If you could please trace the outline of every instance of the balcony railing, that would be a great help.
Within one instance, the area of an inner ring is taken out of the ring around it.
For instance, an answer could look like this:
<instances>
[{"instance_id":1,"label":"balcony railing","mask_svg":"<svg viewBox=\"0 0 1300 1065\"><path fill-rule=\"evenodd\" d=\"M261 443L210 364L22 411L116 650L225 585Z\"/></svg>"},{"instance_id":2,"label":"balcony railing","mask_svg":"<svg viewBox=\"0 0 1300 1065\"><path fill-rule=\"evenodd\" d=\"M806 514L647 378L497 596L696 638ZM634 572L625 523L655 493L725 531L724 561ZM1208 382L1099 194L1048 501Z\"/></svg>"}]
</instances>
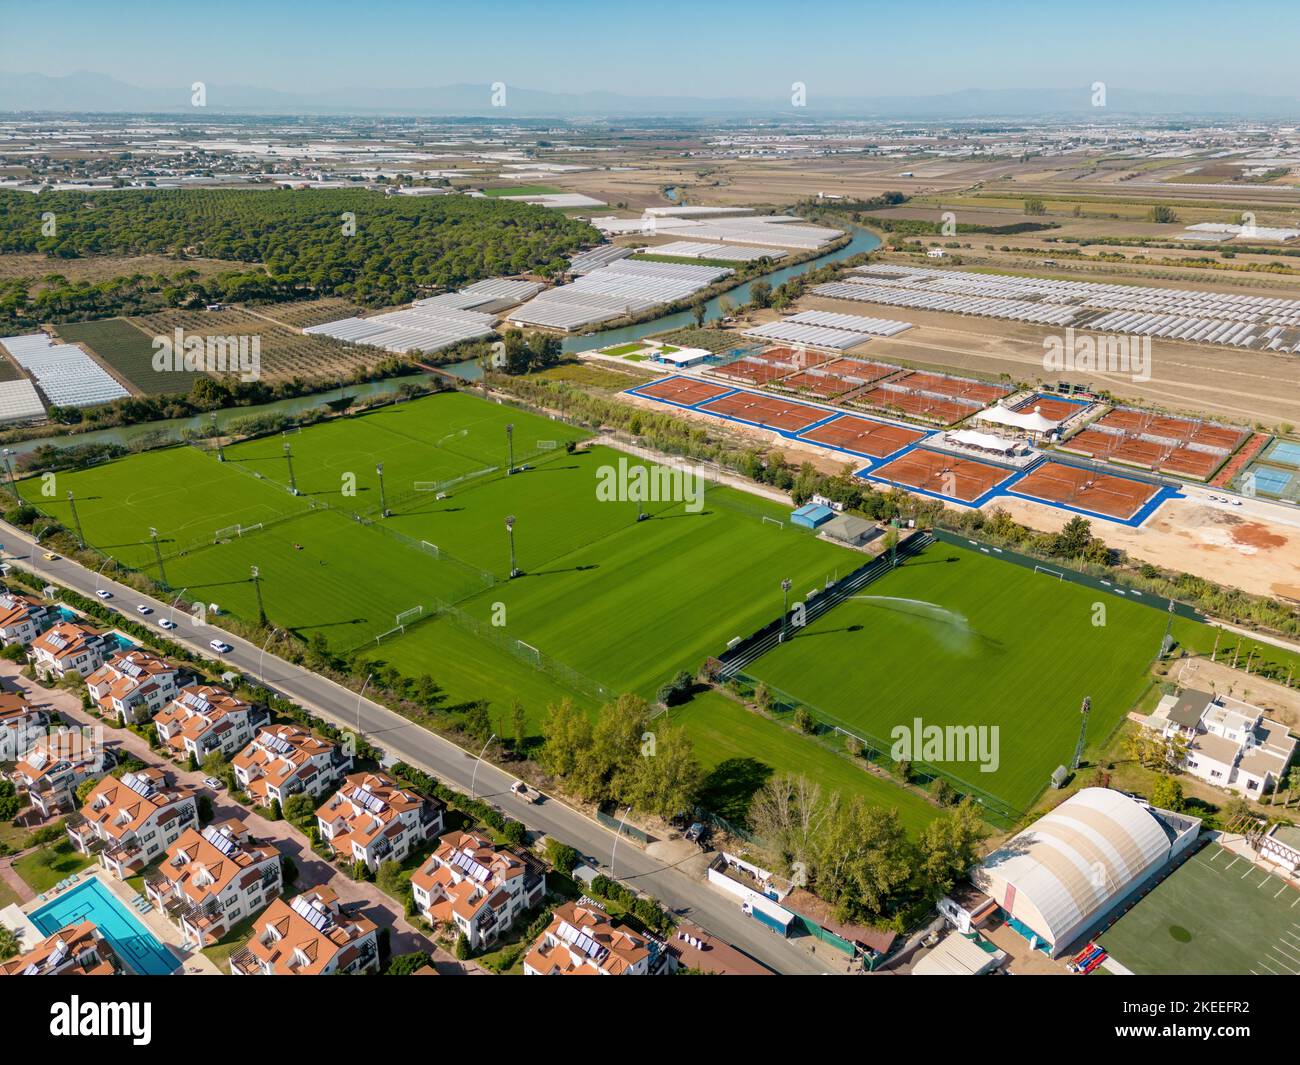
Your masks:
<instances>
[{"instance_id":1,"label":"balcony railing","mask_svg":"<svg viewBox=\"0 0 1300 1065\"><path fill-rule=\"evenodd\" d=\"M261 960L246 946L231 954L229 959L232 972L236 970L245 975L262 975Z\"/></svg>"}]
</instances>

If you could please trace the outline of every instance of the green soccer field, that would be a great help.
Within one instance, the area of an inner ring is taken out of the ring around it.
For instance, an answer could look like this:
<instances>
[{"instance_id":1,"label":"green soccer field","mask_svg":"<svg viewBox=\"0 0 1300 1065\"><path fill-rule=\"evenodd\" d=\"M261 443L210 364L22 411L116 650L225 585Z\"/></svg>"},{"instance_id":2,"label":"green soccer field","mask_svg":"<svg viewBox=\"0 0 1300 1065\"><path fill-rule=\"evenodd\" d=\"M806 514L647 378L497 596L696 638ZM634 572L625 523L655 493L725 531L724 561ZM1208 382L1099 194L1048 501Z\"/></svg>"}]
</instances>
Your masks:
<instances>
[{"instance_id":1,"label":"green soccer field","mask_svg":"<svg viewBox=\"0 0 1300 1065\"><path fill-rule=\"evenodd\" d=\"M1300 893L1276 876L1214 843L1194 854L1096 939L1121 966L1139 975L1300 975Z\"/></svg>"},{"instance_id":2,"label":"green soccer field","mask_svg":"<svg viewBox=\"0 0 1300 1065\"><path fill-rule=\"evenodd\" d=\"M1105 625L1094 625L1094 607L1100 593L964 549L935 545L867 587L862 596L843 603L750 666L748 673L808 704L829 722L890 745L895 727L965 725L997 727L998 766L988 773L972 760L935 759L914 752L910 761L931 761L949 774L1024 811L1041 792L1055 767L1071 762L1079 732L1081 701L1090 696L1089 740L1101 743L1149 685L1148 667L1158 649L1166 621L1165 613L1111 597L1105 600Z\"/></svg>"}]
</instances>

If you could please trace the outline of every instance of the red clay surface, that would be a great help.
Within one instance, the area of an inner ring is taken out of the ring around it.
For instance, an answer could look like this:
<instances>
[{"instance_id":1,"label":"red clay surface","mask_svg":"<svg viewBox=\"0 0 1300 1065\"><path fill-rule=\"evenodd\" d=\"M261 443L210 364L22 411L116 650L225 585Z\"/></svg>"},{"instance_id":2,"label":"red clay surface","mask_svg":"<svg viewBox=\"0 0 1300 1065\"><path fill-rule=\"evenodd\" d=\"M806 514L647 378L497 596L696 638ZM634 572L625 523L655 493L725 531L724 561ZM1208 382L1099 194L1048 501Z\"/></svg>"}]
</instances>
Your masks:
<instances>
[{"instance_id":1,"label":"red clay surface","mask_svg":"<svg viewBox=\"0 0 1300 1065\"><path fill-rule=\"evenodd\" d=\"M848 358L839 358L818 367L822 372L844 378L851 379L858 383L868 383L884 377L896 371L897 367L883 364Z\"/></svg>"},{"instance_id":2,"label":"red clay surface","mask_svg":"<svg viewBox=\"0 0 1300 1065\"><path fill-rule=\"evenodd\" d=\"M923 448L918 448L872 472L874 476L908 487L921 489L967 502L975 500L999 483L1011 476L1011 471L977 461Z\"/></svg>"},{"instance_id":3,"label":"red clay surface","mask_svg":"<svg viewBox=\"0 0 1300 1065\"><path fill-rule=\"evenodd\" d=\"M859 386L853 382L846 381L837 377L801 371L779 381L780 387L809 392L824 398L829 398L841 395Z\"/></svg>"},{"instance_id":4,"label":"red clay surface","mask_svg":"<svg viewBox=\"0 0 1300 1065\"><path fill-rule=\"evenodd\" d=\"M698 409L715 414L724 415L763 426L790 431L798 430L826 417L828 412L786 399L745 392L723 397L701 405Z\"/></svg>"},{"instance_id":5,"label":"red clay surface","mask_svg":"<svg viewBox=\"0 0 1300 1065\"><path fill-rule=\"evenodd\" d=\"M691 405L724 394L732 389L725 386L682 378L677 378L651 384L639 389L640 394L663 400L670 400L680 404Z\"/></svg>"},{"instance_id":6,"label":"red clay surface","mask_svg":"<svg viewBox=\"0 0 1300 1065\"><path fill-rule=\"evenodd\" d=\"M776 366L766 362L746 358L727 365L714 368L710 371L713 375L735 379L754 384L763 384L786 377L793 372L789 367Z\"/></svg>"},{"instance_id":7,"label":"red clay surface","mask_svg":"<svg viewBox=\"0 0 1300 1065\"><path fill-rule=\"evenodd\" d=\"M1157 486L1087 470L1048 460L1015 484L1014 492L1047 502L1060 503L1116 518L1129 519L1160 491Z\"/></svg>"},{"instance_id":8,"label":"red clay surface","mask_svg":"<svg viewBox=\"0 0 1300 1065\"><path fill-rule=\"evenodd\" d=\"M1018 412L1033 412L1036 408L1043 417L1058 422L1064 421L1084 411L1086 407L1039 394L1030 397L1014 408Z\"/></svg>"},{"instance_id":9,"label":"red clay surface","mask_svg":"<svg viewBox=\"0 0 1300 1065\"><path fill-rule=\"evenodd\" d=\"M846 415L801 435L801 439L837 447L875 458L880 458L897 451L926 435L921 431Z\"/></svg>"},{"instance_id":10,"label":"red clay surface","mask_svg":"<svg viewBox=\"0 0 1300 1065\"><path fill-rule=\"evenodd\" d=\"M981 406L986 405L1013 392L1010 387L970 381L958 378L918 371L914 371L897 378L893 383L910 390L937 393L944 396L969 400Z\"/></svg>"},{"instance_id":11,"label":"red clay surface","mask_svg":"<svg viewBox=\"0 0 1300 1065\"><path fill-rule=\"evenodd\" d=\"M913 416L931 419L941 424L948 425L969 416L980 408L948 400L939 399L910 392L877 387L857 397L854 401L886 409L897 410Z\"/></svg>"},{"instance_id":12,"label":"red clay surface","mask_svg":"<svg viewBox=\"0 0 1300 1065\"><path fill-rule=\"evenodd\" d=\"M1116 408L1093 424L1122 430L1129 433L1140 433L1186 443L1196 443L1220 449L1225 452L1233 451L1248 435L1247 431L1207 424L1188 419L1150 414L1139 411Z\"/></svg>"},{"instance_id":13,"label":"red clay surface","mask_svg":"<svg viewBox=\"0 0 1300 1065\"><path fill-rule=\"evenodd\" d=\"M748 357L774 364L782 364L799 368L817 367L836 360L836 356L814 351L802 350L795 350L784 347L772 347Z\"/></svg>"},{"instance_id":14,"label":"red clay surface","mask_svg":"<svg viewBox=\"0 0 1300 1065\"><path fill-rule=\"evenodd\" d=\"M1195 450L1182 443L1174 446L1103 431L1091 427L1069 439L1065 446L1071 450L1094 457L1155 470L1160 470L1200 480L1208 478L1223 460L1223 453Z\"/></svg>"}]
</instances>

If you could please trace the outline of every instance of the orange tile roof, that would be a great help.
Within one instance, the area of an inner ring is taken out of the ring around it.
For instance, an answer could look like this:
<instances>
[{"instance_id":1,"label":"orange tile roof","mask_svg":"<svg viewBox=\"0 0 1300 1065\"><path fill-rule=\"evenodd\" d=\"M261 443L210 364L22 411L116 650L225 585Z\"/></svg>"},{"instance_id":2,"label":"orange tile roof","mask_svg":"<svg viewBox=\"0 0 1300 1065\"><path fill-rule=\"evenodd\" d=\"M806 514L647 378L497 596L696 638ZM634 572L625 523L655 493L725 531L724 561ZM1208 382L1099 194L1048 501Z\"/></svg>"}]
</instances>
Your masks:
<instances>
[{"instance_id":1,"label":"orange tile roof","mask_svg":"<svg viewBox=\"0 0 1300 1065\"><path fill-rule=\"evenodd\" d=\"M276 899L257 920L255 933L246 946L249 952L270 966L274 975L317 975L336 959L340 968L350 962L360 941L377 929L376 924L363 916L353 916L343 912L333 889L323 886L301 894L292 902ZM322 927L318 927L294 909L294 903L315 912Z\"/></svg>"},{"instance_id":2,"label":"orange tile roof","mask_svg":"<svg viewBox=\"0 0 1300 1065\"><path fill-rule=\"evenodd\" d=\"M546 975L625 975L650 955L650 943L642 936L611 920L605 912L591 905L569 902L557 907L547 928L531 947L525 958L526 966ZM580 942L591 943L591 952L581 949Z\"/></svg>"}]
</instances>

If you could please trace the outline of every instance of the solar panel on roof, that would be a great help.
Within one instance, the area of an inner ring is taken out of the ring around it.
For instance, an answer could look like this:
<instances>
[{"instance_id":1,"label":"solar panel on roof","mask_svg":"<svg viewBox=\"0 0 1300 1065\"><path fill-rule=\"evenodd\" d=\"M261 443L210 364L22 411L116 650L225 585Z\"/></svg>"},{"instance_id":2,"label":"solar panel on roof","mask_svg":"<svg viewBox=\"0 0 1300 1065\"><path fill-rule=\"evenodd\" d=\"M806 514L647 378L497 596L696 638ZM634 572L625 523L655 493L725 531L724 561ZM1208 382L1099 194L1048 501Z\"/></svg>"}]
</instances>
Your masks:
<instances>
[{"instance_id":1,"label":"solar panel on roof","mask_svg":"<svg viewBox=\"0 0 1300 1065\"><path fill-rule=\"evenodd\" d=\"M588 958L599 960L608 954L608 950L586 933L576 928L566 921L562 921L559 930L559 935L572 947L580 951Z\"/></svg>"},{"instance_id":2,"label":"solar panel on roof","mask_svg":"<svg viewBox=\"0 0 1300 1065\"><path fill-rule=\"evenodd\" d=\"M134 773L127 773L121 778L123 783L134 792L144 798L150 798L157 790L151 781Z\"/></svg>"},{"instance_id":3,"label":"solar panel on roof","mask_svg":"<svg viewBox=\"0 0 1300 1065\"><path fill-rule=\"evenodd\" d=\"M300 895L293 898L290 903L292 910L314 927L318 931L324 931L329 928L332 923L332 918L330 914L316 903Z\"/></svg>"},{"instance_id":4,"label":"solar panel on roof","mask_svg":"<svg viewBox=\"0 0 1300 1065\"><path fill-rule=\"evenodd\" d=\"M379 813L386 809L386 803L380 798L361 786L353 788L351 798L372 813Z\"/></svg>"},{"instance_id":5,"label":"solar panel on roof","mask_svg":"<svg viewBox=\"0 0 1300 1065\"><path fill-rule=\"evenodd\" d=\"M484 883L490 876L490 870L462 849L452 856L451 863L464 872L466 876L478 883Z\"/></svg>"},{"instance_id":6,"label":"solar panel on roof","mask_svg":"<svg viewBox=\"0 0 1300 1065\"><path fill-rule=\"evenodd\" d=\"M238 844L230 837L212 825L203 828L201 836L224 855L228 856L238 851Z\"/></svg>"},{"instance_id":7,"label":"solar panel on roof","mask_svg":"<svg viewBox=\"0 0 1300 1065\"><path fill-rule=\"evenodd\" d=\"M282 737L270 732L264 732L259 738L259 743L276 754L286 754L293 751L293 745Z\"/></svg>"},{"instance_id":8,"label":"solar panel on roof","mask_svg":"<svg viewBox=\"0 0 1300 1065\"><path fill-rule=\"evenodd\" d=\"M182 695L181 700L182 704L200 713L207 713L211 708L211 703L205 698L195 693L186 692Z\"/></svg>"}]
</instances>

